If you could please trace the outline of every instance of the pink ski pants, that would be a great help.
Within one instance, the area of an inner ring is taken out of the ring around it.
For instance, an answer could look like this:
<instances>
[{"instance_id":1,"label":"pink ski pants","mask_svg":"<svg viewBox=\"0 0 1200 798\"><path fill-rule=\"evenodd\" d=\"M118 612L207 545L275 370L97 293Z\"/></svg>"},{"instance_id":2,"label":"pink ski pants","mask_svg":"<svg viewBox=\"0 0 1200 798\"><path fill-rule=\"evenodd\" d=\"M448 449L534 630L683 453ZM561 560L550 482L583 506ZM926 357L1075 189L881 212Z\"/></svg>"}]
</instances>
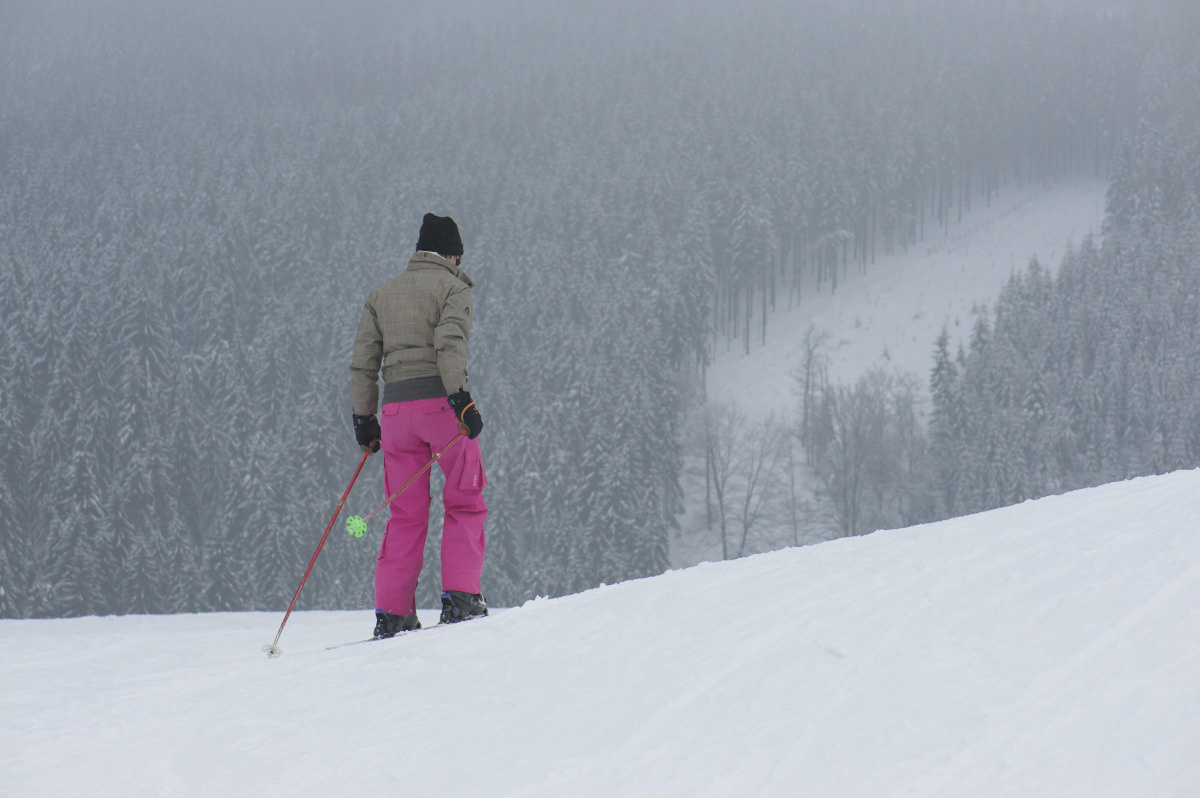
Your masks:
<instances>
[{"instance_id":1,"label":"pink ski pants","mask_svg":"<svg viewBox=\"0 0 1200 798\"><path fill-rule=\"evenodd\" d=\"M480 594L485 548L484 523L487 511L482 491L486 483L478 441L464 438L453 446L437 461L445 476L443 499L445 511L441 556L442 590L457 590ZM429 522L430 497L430 476L428 470L389 505L391 513L377 559L375 582L376 608L395 614L415 613L415 594L422 565ZM424 465L458 432L458 422L444 397L388 403L383 406L381 426L386 495L390 495Z\"/></svg>"}]
</instances>

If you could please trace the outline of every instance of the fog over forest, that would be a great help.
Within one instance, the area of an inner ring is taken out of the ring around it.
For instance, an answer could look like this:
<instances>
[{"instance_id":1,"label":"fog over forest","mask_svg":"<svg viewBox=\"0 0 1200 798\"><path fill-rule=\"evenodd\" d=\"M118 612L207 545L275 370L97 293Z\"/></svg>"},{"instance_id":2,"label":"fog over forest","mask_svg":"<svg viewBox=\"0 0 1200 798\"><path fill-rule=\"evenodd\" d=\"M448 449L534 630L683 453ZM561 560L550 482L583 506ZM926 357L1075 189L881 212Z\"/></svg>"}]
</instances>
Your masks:
<instances>
[{"instance_id":1,"label":"fog over forest","mask_svg":"<svg viewBox=\"0 0 1200 798\"><path fill-rule=\"evenodd\" d=\"M912 246L1013 186L1082 174L1110 179L1103 237L1016 277L962 348L930 341L931 418L918 420L904 375L877 374L852 387L813 378L797 396L785 463L814 483L829 537L956 515L1103 481L1200 465L1200 8L1182 0L1121 3L962 0L612 3L492 2L8 2L0 11L0 617L270 609L284 607L359 456L351 430L348 362L364 297L405 267L425 211L454 216L461 228L478 311L470 346L471 388L487 423L481 439L490 485L485 591L498 606L661 572L670 565L668 540L684 501L679 481L686 452L705 453L712 488L730 425L704 410L704 369L717 345L755 346L766 315L793 301L801 274L831 289L852 273L867 280L876 255ZM303 608L371 607L374 546L341 540L327 547L300 601ZM379 472L357 487L352 507L372 508L382 498ZM437 573L425 573L417 604L435 603Z\"/></svg>"}]
</instances>

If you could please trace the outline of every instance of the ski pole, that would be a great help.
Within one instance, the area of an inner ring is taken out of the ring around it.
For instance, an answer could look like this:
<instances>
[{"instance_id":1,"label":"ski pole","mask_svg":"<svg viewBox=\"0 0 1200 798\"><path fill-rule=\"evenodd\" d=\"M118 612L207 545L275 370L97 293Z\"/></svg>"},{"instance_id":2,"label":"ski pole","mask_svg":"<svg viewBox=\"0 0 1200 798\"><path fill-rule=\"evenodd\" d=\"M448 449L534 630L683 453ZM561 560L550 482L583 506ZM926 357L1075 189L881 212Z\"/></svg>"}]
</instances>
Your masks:
<instances>
[{"instance_id":1,"label":"ski pole","mask_svg":"<svg viewBox=\"0 0 1200 798\"><path fill-rule=\"evenodd\" d=\"M379 513L429 469L460 439L467 433L461 429L441 450L433 454L432 458L406 481L403 485L394 492L379 506L366 516L360 517L365 529L365 522Z\"/></svg>"},{"instance_id":2,"label":"ski pole","mask_svg":"<svg viewBox=\"0 0 1200 798\"><path fill-rule=\"evenodd\" d=\"M278 644L283 630L298 599L300 593L313 568L321 550L327 539L333 526L337 519L356 480L371 452L365 450L350 482L338 503L334 513L314 553L291 601L273 643L263 645L262 650L271 658L276 658L282 655L282 650Z\"/></svg>"}]
</instances>

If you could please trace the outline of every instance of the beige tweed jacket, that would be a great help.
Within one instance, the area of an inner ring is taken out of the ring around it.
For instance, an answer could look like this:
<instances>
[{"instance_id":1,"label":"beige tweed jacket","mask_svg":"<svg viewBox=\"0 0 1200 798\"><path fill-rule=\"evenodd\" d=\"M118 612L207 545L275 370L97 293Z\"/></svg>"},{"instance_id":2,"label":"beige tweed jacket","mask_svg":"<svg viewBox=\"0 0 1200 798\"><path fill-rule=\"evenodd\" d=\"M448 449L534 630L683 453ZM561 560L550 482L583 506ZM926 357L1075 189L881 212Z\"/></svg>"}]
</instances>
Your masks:
<instances>
[{"instance_id":1,"label":"beige tweed jacket","mask_svg":"<svg viewBox=\"0 0 1200 798\"><path fill-rule=\"evenodd\" d=\"M406 271L373 291L367 298L354 343L351 370L353 412L359 416L377 413L379 402L378 378L381 370L386 383L439 376L448 395L467 390L468 368L466 351L472 319L472 281L463 271L437 253L417 252L410 260Z\"/></svg>"}]
</instances>

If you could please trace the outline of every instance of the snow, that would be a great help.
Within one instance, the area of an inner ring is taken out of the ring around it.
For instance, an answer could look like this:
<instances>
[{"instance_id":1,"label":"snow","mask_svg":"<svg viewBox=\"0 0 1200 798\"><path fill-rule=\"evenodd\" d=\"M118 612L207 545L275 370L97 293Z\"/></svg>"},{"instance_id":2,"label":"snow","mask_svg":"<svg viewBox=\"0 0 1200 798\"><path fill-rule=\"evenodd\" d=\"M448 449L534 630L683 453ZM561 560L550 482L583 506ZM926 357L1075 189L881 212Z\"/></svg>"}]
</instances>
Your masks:
<instances>
[{"instance_id":1,"label":"snow","mask_svg":"<svg viewBox=\"0 0 1200 798\"><path fill-rule=\"evenodd\" d=\"M1200 470L1104 486L960 519L696 567L497 612L486 621L428 630L398 640L327 650L326 646L365 637L374 623L367 611L295 613L281 639L284 657L268 661L259 648L273 639L283 612L0 621L0 790L6 796L248 795L659 796L1200 795L1200 646L1200 537L1194 532ZM744 356L736 340L708 371L708 395L753 409L784 408L795 395L790 370L799 363L801 338L810 323L829 331L832 379L849 382L876 363L926 377L936 332L947 322L956 338L969 334L972 306L992 302L1004 281L1036 255L1047 267L1101 223L1105 185L1100 180L1012 189L907 253L879 257L864 276L852 271L834 294L807 286L799 307L770 316L768 342Z\"/></svg>"},{"instance_id":2,"label":"snow","mask_svg":"<svg viewBox=\"0 0 1200 798\"><path fill-rule=\"evenodd\" d=\"M1008 187L988 205L977 198L972 208L944 232L927 218L925 241L889 256L877 250L875 262L862 275L853 263L833 294L827 281L819 292L811 275L806 278L800 300L789 309L786 295L777 299L777 311L768 316L766 344L762 344L761 317L751 323L751 352L746 356L741 339L721 343L707 375L707 394L715 401L740 404L751 413L782 409L796 397L792 373L802 362L804 336L810 324L831 334L827 348L831 380L850 384L872 366L885 366L916 375L925 386L932 366L935 339L944 325L949 325L953 347L968 340L974 318L972 309L993 303L1012 274L1022 272L1035 256L1047 269L1056 269L1069 244L1077 247L1088 234L1100 234L1107 184L1104 180L1078 178L1051 183Z\"/></svg>"},{"instance_id":3,"label":"snow","mask_svg":"<svg viewBox=\"0 0 1200 798\"><path fill-rule=\"evenodd\" d=\"M481 621L428 630L395 640L326 651L326 645L364 637L373 623L367 611L295 613L281 639L284 657L268 661L259 647L273 638L282 613L0 621L0 783L6 796L252 795L559 796L1150 796L1200 796L1200 542L1195 523L1200 470L1103 486L958 519L682 570L553 600L539 599Z\"/></svg>"}]
</instances>

